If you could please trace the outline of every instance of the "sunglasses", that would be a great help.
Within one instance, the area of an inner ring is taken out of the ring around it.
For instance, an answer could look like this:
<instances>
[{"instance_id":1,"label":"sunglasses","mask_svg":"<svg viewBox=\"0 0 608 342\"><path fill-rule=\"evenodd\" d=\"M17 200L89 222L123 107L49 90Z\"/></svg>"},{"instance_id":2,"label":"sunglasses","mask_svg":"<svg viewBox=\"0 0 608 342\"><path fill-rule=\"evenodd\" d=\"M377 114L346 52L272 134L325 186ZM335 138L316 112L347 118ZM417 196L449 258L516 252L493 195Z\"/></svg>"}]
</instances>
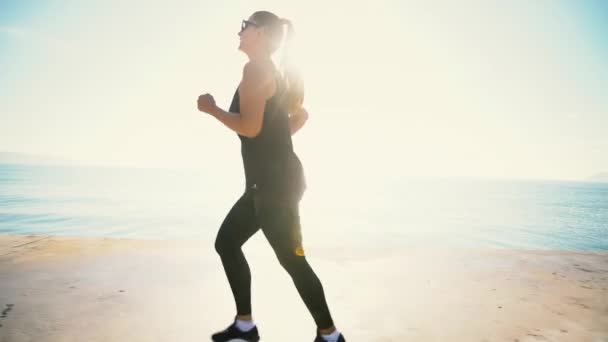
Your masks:
<instances>
[{"instance_id":1,"label":"sunglasses","mask_svg":"<svg viewBox=\"0 0 608 342\"><path fill-rule=\"evenodd\" d=\"M246 20L242 20L241 29L242 32L250 26L259 27L259 25L254 22Z\"/></svg>"}]
</instances>

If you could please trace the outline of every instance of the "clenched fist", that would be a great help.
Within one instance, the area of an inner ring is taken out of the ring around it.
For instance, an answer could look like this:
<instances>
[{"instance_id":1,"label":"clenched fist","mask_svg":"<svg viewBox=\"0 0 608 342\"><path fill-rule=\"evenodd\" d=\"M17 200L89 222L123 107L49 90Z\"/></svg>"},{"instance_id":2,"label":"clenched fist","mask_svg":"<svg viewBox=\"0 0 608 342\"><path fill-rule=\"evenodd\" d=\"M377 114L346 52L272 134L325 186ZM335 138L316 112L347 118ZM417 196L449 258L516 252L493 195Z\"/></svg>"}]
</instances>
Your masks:
<instances>
[{"instance_id":1,"label":"clenched fist","mask_svg":"<svg viewBox=\"0 0 608 342\"><path fill-rule=\"evenodd\" d=\"M213 114L217 108L215 101L212 95L207 93L207 94L200 95L197 102L198 110L209 114Z\"/></svg>"}]
</instances>

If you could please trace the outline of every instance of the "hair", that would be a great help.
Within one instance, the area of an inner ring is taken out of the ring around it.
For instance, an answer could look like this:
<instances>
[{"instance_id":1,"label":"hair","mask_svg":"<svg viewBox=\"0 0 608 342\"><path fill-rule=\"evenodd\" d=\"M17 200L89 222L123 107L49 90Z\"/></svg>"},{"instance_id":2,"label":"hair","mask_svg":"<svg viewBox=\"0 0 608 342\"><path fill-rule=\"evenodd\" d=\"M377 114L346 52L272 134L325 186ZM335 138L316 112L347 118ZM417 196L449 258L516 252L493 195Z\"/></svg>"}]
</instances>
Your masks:
<instances>
[{"instance_id":1,"label":"hair","mask_svg":"<svg viewBox=\"0 0 608 342\"><path fill-rule=\"evenodd\" d=\"M292 109L303 101L304 97L304 87L303 80L298 69L293 65L289 56L289 52L294 34L293 24L288 19L280 18L272 12L266 11L258 11L253 14L253 18L259 26L264 27L268 38L268 49L271 54L277 51L284 37L283 25L287 26L287 31L283 48L283 54L280 66L281 71L287 87L285 102L288 109Z\"/></svg>"}]
</instances>

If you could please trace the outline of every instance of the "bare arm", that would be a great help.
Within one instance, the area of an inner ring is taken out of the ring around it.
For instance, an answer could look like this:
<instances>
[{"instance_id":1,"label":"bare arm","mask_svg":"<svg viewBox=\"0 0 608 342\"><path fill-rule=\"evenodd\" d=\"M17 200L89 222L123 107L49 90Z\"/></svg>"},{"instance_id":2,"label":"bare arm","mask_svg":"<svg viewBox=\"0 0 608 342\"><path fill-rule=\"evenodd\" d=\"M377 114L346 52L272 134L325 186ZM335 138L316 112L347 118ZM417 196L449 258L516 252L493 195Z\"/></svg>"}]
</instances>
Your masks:
<instances>
[{"instance_id":1,"label":"bare arm","mask_svg":"<svg viewBox=\"0 0 608 342\"><path fill-rule=\"evenodd\" d=\"M250 62L245 65L243 73L243 77L238 89L240 101L240 113L236 113L228 112L214 105L209 112L209 113L229 128L239 134L247 137L252 138L258 135L262 126L264 109L266 101L274 91L275 86L272 81L271 75L266 66Z\"/></svg>"}]
</instances>

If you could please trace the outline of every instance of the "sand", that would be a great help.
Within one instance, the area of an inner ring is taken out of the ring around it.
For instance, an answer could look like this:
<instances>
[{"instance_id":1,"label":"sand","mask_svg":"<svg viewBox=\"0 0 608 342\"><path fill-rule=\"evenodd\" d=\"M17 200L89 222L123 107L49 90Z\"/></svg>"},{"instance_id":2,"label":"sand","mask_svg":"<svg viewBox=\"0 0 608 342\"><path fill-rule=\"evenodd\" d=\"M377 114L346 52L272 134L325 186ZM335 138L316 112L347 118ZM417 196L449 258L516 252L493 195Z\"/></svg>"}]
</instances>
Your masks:
<instances>
[{"instance_id":1,"label":"sand","mask_svg":"<svg viewBox=\"0 0 608 342\"><path fill-rule=\"evenodd\" d=\"M349 341L379 342L400 341L608 341L608 252L549 251L409 248L404 249L334 250L307 246L307 257L323 283L334 320ZM43 341L209 341L210 333L226 326L234 315L234 306L229 288L211 241L166 241L14 235L0 234L0 342ZM253 273L253 310L263 341L312 342L315 326L291 282L259 233L244 248Z\"/></svg>"}]
</instances>

